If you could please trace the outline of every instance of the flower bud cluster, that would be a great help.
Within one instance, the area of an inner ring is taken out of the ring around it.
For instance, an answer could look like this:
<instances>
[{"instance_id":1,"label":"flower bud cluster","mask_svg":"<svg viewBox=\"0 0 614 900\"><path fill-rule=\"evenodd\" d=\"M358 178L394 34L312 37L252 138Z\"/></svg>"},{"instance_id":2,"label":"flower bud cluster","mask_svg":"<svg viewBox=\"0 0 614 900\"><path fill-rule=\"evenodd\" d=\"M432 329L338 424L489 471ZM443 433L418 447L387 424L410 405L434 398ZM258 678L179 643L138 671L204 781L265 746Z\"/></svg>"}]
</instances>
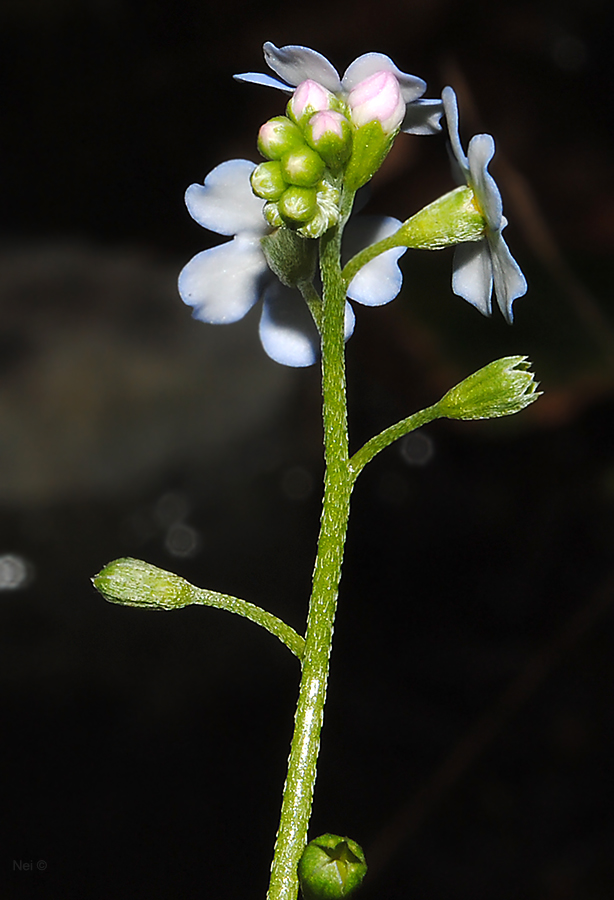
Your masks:
<instances>
[{"instance_id":1,"label":"flower bud cluster","mask_svg":"<svg viewBox=\"0 0 614 900\"><path fill-rule=\"evenodd\" d=\"M350 189L355 190L367 181L382 163L404 118L406 105L397 79L391 71L377 71L354 86L345 101L309 78L298 85L287 106L286 115L273 118L261 127L258 138L258 150L268 161L258 166L252 175L251 182L254 193L266 202L263 215L273 228L285 224L307 237L318 237L338 221L339 179L342 172Z\"/></svg>"},{"instance_id":2,"label":"flower bud cluster","mask_svg":"<svg viewBox=\"0 0 614 900\"><path fill-rule=\"evenodd\" d=\"M267 161L257 166L251 177L252 191L265 202L264 213L265 218L272 227L287 225L306 237L317 238L338 221L340 192L337 179L351 152L352 130L349 122L340 110L341 104L334 95L314 81L307 80L299 85L288 104L286 116L278 116L266 122L259 131L258 148Z\"/></svg>"}]
</instances>

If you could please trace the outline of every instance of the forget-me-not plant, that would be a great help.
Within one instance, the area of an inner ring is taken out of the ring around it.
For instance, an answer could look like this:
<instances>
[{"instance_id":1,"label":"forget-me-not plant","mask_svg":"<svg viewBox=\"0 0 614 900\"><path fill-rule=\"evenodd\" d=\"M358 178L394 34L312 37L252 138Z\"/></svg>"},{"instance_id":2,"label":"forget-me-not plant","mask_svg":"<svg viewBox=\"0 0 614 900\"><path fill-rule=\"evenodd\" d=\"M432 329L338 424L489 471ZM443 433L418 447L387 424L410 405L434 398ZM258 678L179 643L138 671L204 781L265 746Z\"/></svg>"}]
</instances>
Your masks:
<instances>
[{"instance_id":1,"label":"forget-me-not plant","mask_svg":"<svg viewBox=\"0 0 614 900\"><path fill-rule=\"evenodd\" d=\"M353 61L342 77L326 58L307 47L264 45L265 60L277 77L253 72L236 76L239 80L273 87L290 95L285 113L263 123L256 144L263 161L231 160L215 167L201 184L192 185L185 195L189 213L202 227L232 239L197 254L180 272L179 293L198 319L213 324L236 322L261 299L260 338L269 357L289 366L307 366L321 358L325 472L321 522L305 631L303 636L271 613L242 599L192 586L179 576L134 559L115 559L93 581L108 601L147 608L174 609L193 604L218 607L246 617L274 634L301 662L301 679L268 893L269 900L295 900L300 886L306 900L341 900L358 888L367 869L363 851L352 839L329 833L307 841L316 774L337 600L352 491L360 472L378 453L399 438L437 418L472 419L506 416L521 410L538 398L537 386L524 355L495 360L463 380L432 405L396 422L350 453L345 376L345 342L355 326L350 300L375 307L396 298L403 283L398 261L408 248L435 250L455 246L453 290L485 314L490 313L493 285L502 314L511 322L513 301L526 292L526 281L501 235L505 227L499 191L487 169L494 152L494 140L487 134L472 138L465 156L459 139L456 95L447 87L441 99L424 99L425 82L403 72L384 54L370 52ZM353 216L356 192L377 172L398 134L437 135L443 111L462 184L402 222L394 218Z\"/></svg>"}]
</instances>

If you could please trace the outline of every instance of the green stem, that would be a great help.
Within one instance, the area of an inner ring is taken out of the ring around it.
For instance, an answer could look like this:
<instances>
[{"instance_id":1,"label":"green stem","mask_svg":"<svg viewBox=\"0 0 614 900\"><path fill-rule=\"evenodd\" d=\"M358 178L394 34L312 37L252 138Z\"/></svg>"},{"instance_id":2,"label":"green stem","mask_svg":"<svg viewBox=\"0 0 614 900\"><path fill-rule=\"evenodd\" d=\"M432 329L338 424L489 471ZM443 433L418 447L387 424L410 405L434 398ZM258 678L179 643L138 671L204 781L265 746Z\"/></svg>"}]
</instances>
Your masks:
<instances>
[{"instance_id":1,"label":"green stem","mask_svg":"<svg viewBox=\"0 0 614 900\"><path fill-rule=\"evenodd\" d=\"M337 599L348 520L353 479L349 466L345 380L344 333L345 287L340 268L340 242L343 225L351 207L352 196L347 198L341 224L321 237L320 260L323 287L322 344L322 377L324 440L326 466L321 524L308 618L301 681L279 827L271 872L268 900L295 900L298 892L297 866L306 843L315 782Z\"/></svg>"},{"instance_id":2,"label":"green stem","mask_svg":"<svg viewBox=\"0 0 614 900\"><path fill-rule=\"evenodd\" d=\"M350 458L350 470L352 474L352 479L354 482L367 463L371 461L379 452L401 437L442 416L438 403L410 416L394 424L372 438Z\"/></svg>"}]
</instances>

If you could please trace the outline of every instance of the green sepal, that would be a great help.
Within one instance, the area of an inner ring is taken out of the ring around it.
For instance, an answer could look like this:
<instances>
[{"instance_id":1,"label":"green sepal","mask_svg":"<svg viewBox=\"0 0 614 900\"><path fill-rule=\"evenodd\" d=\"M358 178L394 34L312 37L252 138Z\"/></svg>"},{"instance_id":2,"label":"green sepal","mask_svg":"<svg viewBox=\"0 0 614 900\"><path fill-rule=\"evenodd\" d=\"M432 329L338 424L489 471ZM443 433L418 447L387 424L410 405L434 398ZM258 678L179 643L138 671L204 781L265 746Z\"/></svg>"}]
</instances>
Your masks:
<instances>
[{"instance_id":1,"label":"green sepal","mask_svg":"<svg viewBox=\"0 0 614 900\"><path fill-rule=\"evenodd\" d=\"M469 376L445 394L435 406L440 417L465 420L488 419L515 414L537 400L540 395L534 373L530 371L530 363L526 356L511 356L496 360Z\"/></svg>"},{"instance_id":2,"label":"green sepal","mask_svg":"<svg viewBox=\"0 0 614 900\"><path fill-rule=\"evenodd\" d=\"M290 228L282 227L261 239L261 245L269 267L285 286L294 287L304 282L311 282L314 276L317 258L316 247L313 241L306 239Z\"/></svg>"},{"instance_id":3,"label":"green sepal","mask_svg":"<svg viewBox=\"0 0 614 900\"><path fill-rule=\"evenodd\" d=\"M473 190L467 186L461 186L439 198L405 221L393 237L395 245L416 249L437 250L463 242L477 241L483 239L486 223L475 203Z\"/></svg>"},{"instance_id":4,"label":"green sepal","mask_svg":"<svg viewBox=\"0 0 614 900\"><path fill-rule=\"evenodd\" d=\"M474 201L474 193L470 187L462 186L442 196L405 221L395 233L362 250L347 263L341 272L348 285L362 267L382 253L399 246L415 249L436 250L463 242L483 240L486 224Z\"/></svg>"},{"instance_id":5,"label":"green sepal","mask_svg":"<svg viewBox=\"0 0 614 900\"><path fill-rule=\"evenodd\" d=\"M344 180L346 187L351 191L355 191L368 182L373 175L380 167L391 148L398 130L388 134L384 132L381 123L376 119L355 130L352 143L352 151L345 171Z\"/></svg>"},{"instance_id":6,"label":"green sepal","mask_svg":"<svg viewBox=\"0 0 614 900\"><path fill-rule=\"evenodd\" d=\"M325 834L309 842L302 854L298 866L298 873L301 889L305 900L342 900L350 895L361 885L367 870L367 866L363 850L356 842L346 837L330 834Z\"/></svg>"},{"instance_id":7,"label":"green sepal","mask_svg":"<svg viewBox=\"0 0 614 900\"><path fill-rule=\"evenodd\" d=\"M342 137L330 130L321 135L317 141L313 136L313 129L310 123L305 126L304 133L308 145L319 154L334 175L338 175L347 163L352 151L352 130L350 124L347 120L341 120Z\"/></svg>"},{"instance_id":8,"label":"green sepal","mask_svg":"<svg viewBox=\"0 0 614 900\"><path fill-rule=\"evenodd\" d=\"M339 205L341 194L337 185L329 176L327 172L321 182L317 185L316 202L316 210L313 217L306 223L297 229L298 233L306 237L315 239L321 237L325 232L339 221L340 215Z\"/></svg>"}]
</instances>

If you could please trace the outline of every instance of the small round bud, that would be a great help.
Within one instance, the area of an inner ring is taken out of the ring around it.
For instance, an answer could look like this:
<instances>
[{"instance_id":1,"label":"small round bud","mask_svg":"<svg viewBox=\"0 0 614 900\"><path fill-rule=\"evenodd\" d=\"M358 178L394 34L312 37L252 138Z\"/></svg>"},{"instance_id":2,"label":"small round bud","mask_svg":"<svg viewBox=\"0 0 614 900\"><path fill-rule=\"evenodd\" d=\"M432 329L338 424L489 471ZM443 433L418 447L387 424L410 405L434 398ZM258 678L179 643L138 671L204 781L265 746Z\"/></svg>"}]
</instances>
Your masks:
<instances>
[{"instance_id":1,"label":"small round bud","mask_svg":"<svg viewBox=\"0 0 614 900\"><path fill-rule=\"evenodd\" d=\"M331 109L336 102L334 95L315 81L308 79L298 85L287 106L287 114L293 121L300 123L312 116L316 112Z\"/></svg>"},{"instance_id":2,"label":"small round bud","mask_svg":"<svg viewBox=\"0 0 614 900\"><path fill-rule=\"evenodd\" d=\"M317 193L315 189L297 186L292 186L287 189L278 202L278 206L279 212L282 218L287 224L296 225L302 224L309 221L315 214L317 210Z\"/></svg>"},{"instance_id":3,"label":"small round bud","mask_svg":"<svg viewBox=\"0 0 614 900\"><path fill-rule=\"evenodd\" d=\"M281 160L281 170L284 178L289 184L304 187L314 186L322 177L326 166L324 160L313 150L306 145L303 147L285 154Z\"/></svg>"},{"instance_id":4,"label":"small round bud","mask_svg":"<svg viewBox=\"0 0 614 900\"><path fill-rule=\"evenodd\" d=\"M278 203L274 202L267 202L263 209L263 214L266 221L272 228L280 228L284 223L279 211Z\"/></svg>"},{"instance_id":5,"label":"small round bud","mask_svg":"<svg viewBox=\"0 0 614 900\"><path fill-rule=\"evenodd\" d=\"M367 870L365 857L361 847L349 838L330 834L326 834L311 841L304 850L298 865L298 873L301 889L305 900L342 900L350 895L361 885Z\"/></svg>"},{"instance_id":6,"label":"small round bud","mask_svg":"<svg viewBox=\"0 0 614 900\"><path fill-rule=\"evenodd\" d=\"M251 186L255 195L264 200L274 201L279 199L288 186L282 174L280 161L271 161L265 163L259 164L253 171L250 177Z\"/></svg>"},{"instance_id":7,"label":"small round bud","mask_svg":"<svg viewBox=\"0 0 614 900\"><path fill-rule=\"evenodd\" d=\"M334 110L325 110L317 113L312 116L304 130L306 140L310 147L320 155L328 167L337 172L342 168L350 156L352 144L352 130L350 124L344 115Z\"/></svg>"},{"instance_id":8,"label":"small round bud","mask_svg":"<svg viewBox=\"0 0 614 900\"><path fill-rule=\"evenodd\" d=\"M259 131L257 144L259 152L266 158L270 160L278 160L287 152L301 147L305 142L301 132L297 126L285 116L278 116L268 121L262 125Z\"/></svg>"}]
</instances>

